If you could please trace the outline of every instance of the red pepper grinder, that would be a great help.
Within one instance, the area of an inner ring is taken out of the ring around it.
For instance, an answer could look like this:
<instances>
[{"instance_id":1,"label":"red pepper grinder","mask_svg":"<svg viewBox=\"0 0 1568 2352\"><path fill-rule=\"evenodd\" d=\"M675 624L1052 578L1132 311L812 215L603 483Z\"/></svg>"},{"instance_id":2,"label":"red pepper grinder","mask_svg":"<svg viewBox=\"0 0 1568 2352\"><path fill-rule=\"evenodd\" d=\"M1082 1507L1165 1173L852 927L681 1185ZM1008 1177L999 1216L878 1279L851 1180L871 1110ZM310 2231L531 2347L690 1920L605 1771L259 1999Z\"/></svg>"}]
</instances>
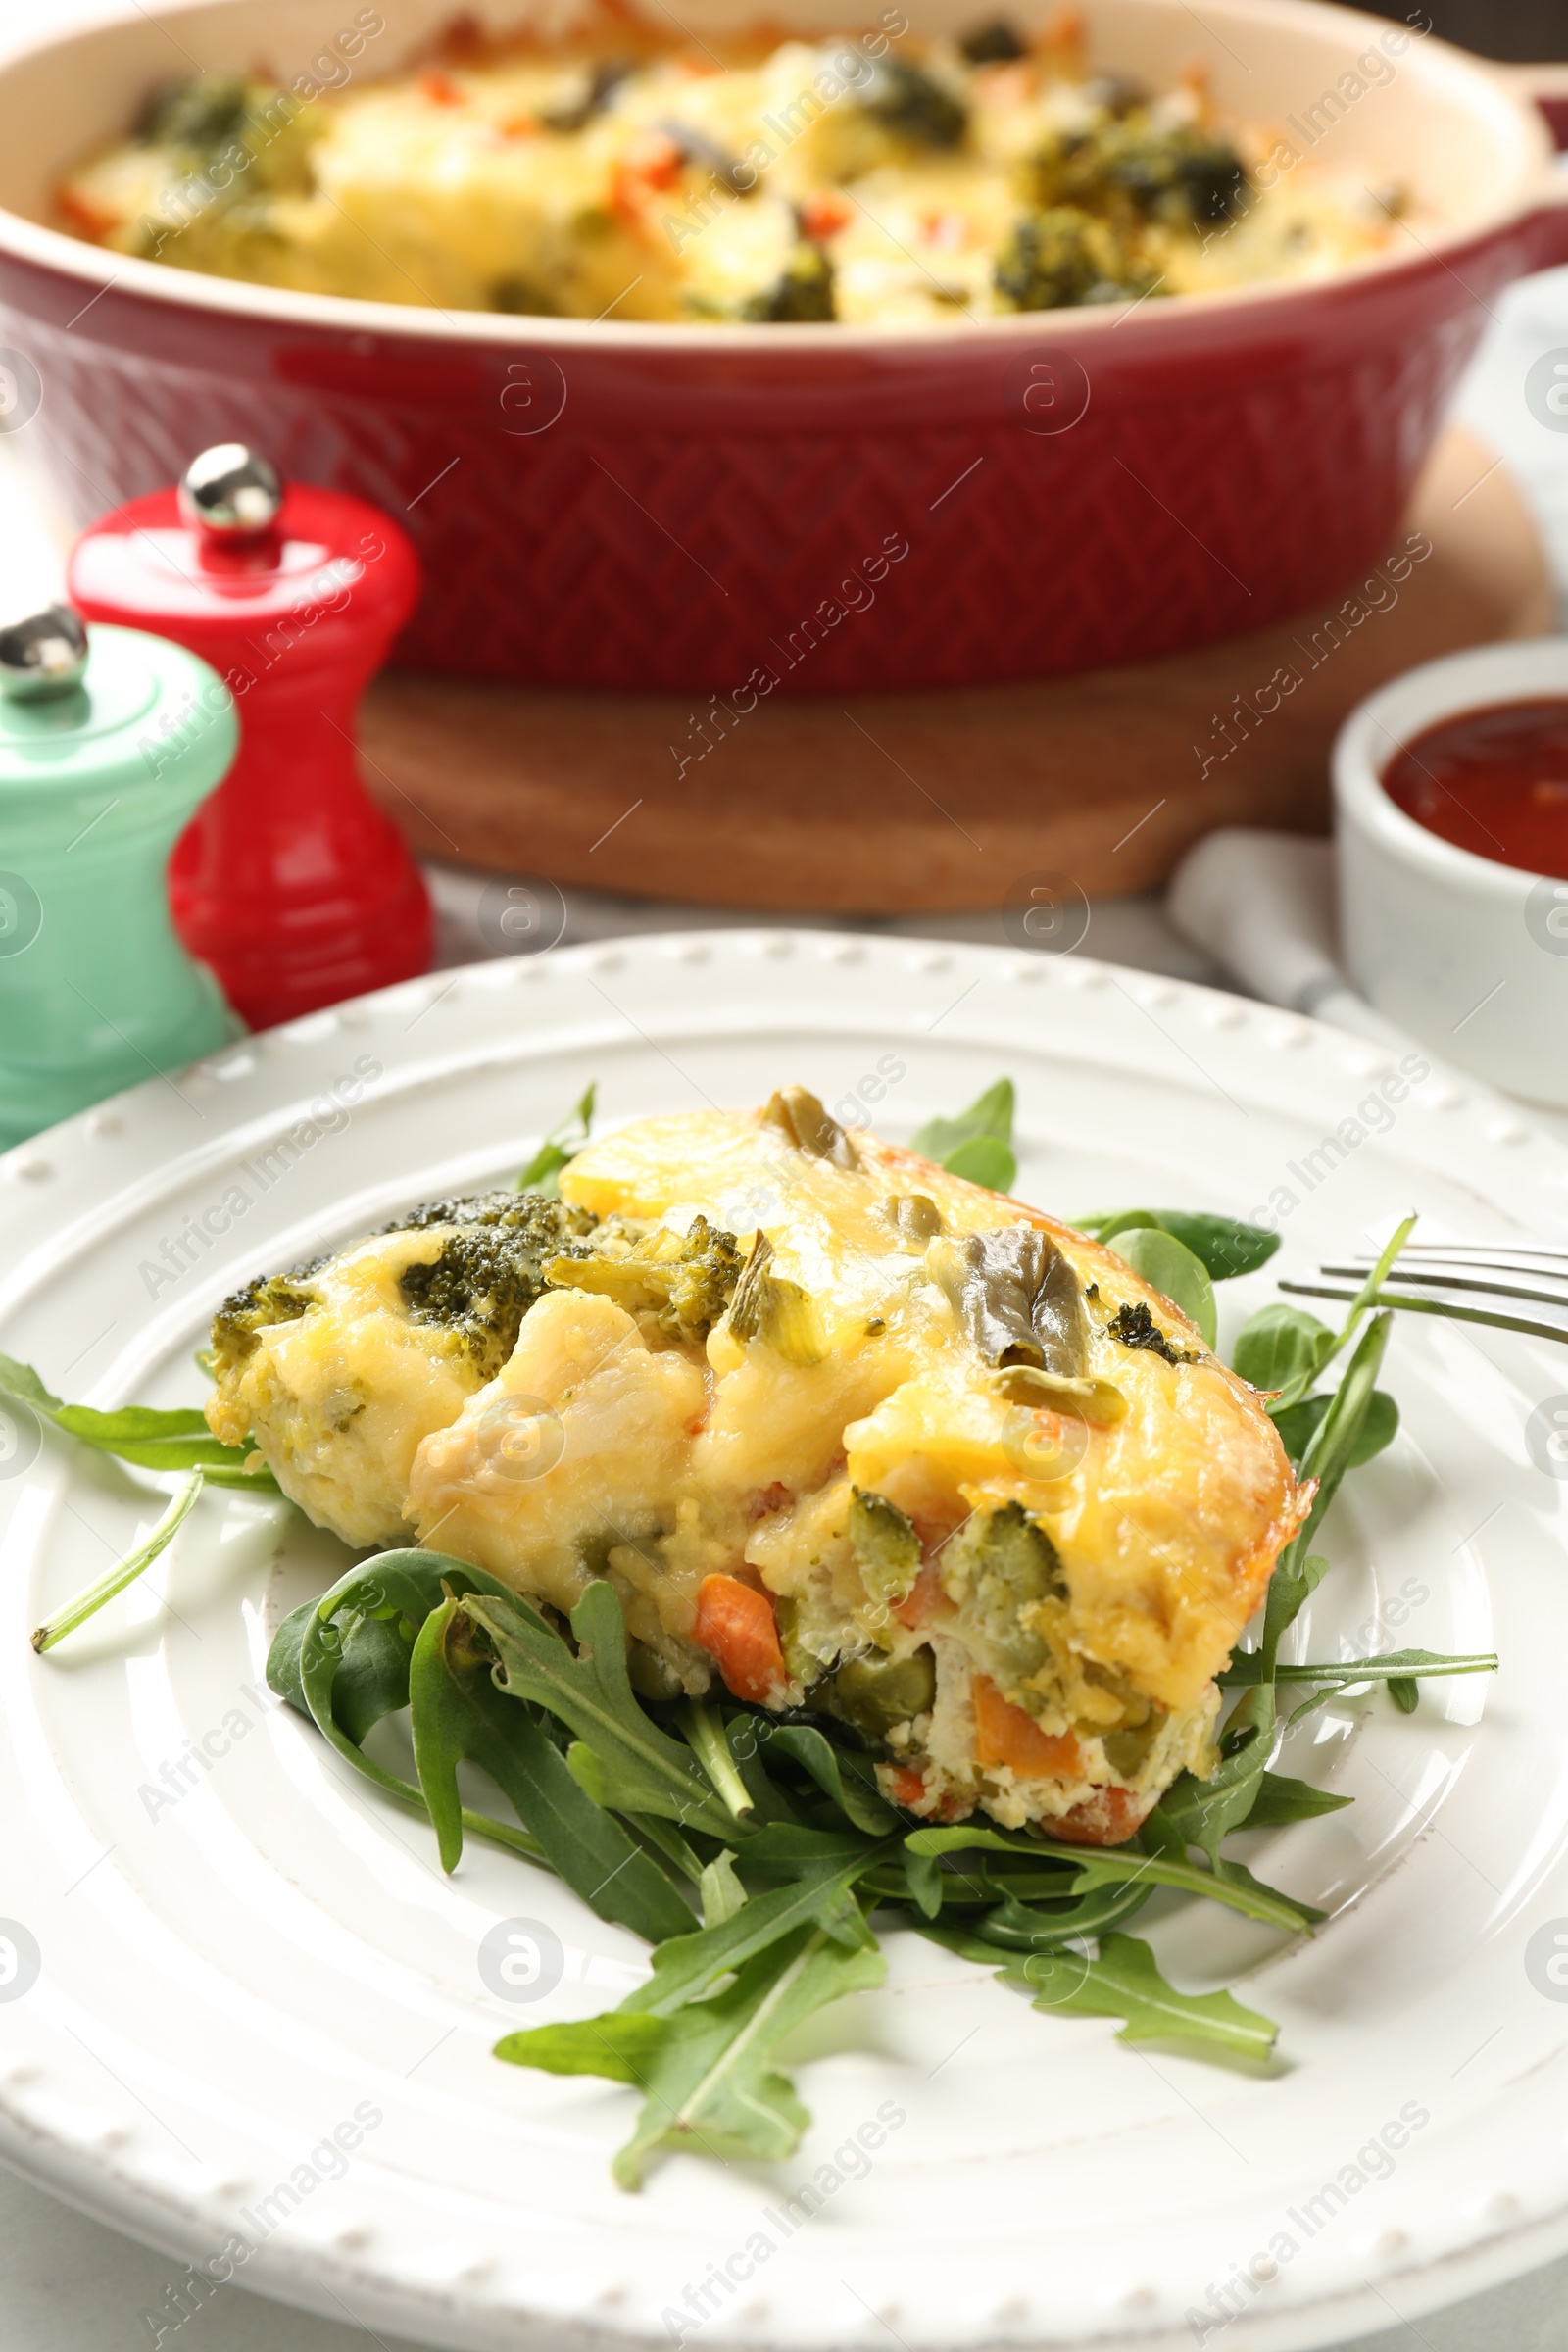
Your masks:
<instances>
[{"instance_id":1,"label":"red pepper grinder","mask_svg":"<svg viewBox=\"0 0 1568 2352\"><path fill-rule=\"evenodd\" d=\"M149 631L180 643L219 670L235 698L241 740L233 768L180 836L170 870L170 907L184 947L217 974L229 1001L250 1028L265 1028L429 968L433 922L426 889L397 830L368 797L358 771L354 730L358 700L416 602L419 567L407 535L381 512L349 496L280 479L268 462L239 444L222 444L196 458L179 486L125 503L82 534L70 563L70 599L86 617Z\"/></svg>"}]
</instances>

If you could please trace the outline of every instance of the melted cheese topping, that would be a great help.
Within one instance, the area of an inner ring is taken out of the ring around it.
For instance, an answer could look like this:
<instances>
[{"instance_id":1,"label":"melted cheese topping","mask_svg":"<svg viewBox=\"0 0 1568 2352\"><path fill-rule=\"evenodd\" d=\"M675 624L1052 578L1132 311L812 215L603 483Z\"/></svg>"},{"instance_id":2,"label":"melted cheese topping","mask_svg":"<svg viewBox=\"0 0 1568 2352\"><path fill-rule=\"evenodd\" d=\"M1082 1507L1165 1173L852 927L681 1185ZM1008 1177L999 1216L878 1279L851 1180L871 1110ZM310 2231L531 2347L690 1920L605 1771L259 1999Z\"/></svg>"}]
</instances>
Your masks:
<instances>
[{"instance_id":1,"label":"melted cheese topping","mask_svg":"<svg viewBox=\"0 0 1568 2352\"><path fill-rule=\"evenodd\" d=\"M1059 34L1010 60L973 65L955 48L880 31L718 55L702 44L659 54L622 8L614 36L630 56L521 53L435 67L316 98L212 74L152 116L145 130L72 172L58 193L65 224L120 251L205 271L311 292L403 304L626 320L820 320L950 328L998 312L1178 294L1276 278L1320 279L1385 250L1401 197L1367 189L1363 169L1331 169L1278 127L1219 122L1196 85L1142 98L1134 119L1154 137L1191 131L1222 137L1253 175L1239 205L1202 188L1154 196L1134 164L1090 186L1072 165L1040 162L1117 127L1128 105ZM1079 207L1063 259L1057 216L1044 269L1014 248L1020 225L1064 203Z\"/></svg>"},{"instance_id":2,"label":"melted cheese topping","mask_svg":"<svg viewBox=\"0 0 1568 2352\"><path fill-rule=\"evenodd\" d=\"M486 1382L452 1331L411 1319L397 1277L439 1254L452 1227L398 1233L359 1245L309 1279L316 1302L296 1319L265 1328L209 1411L220 1436L253 1434L282 1485L316 1518L357 1544L416 1540L478 1565L565 1613L594 1576L611 1578L660 1690L701 1691L714 1672L697 1634L705 1580L728 1577L769 1596L782 1633L786 1679L769 1703L802 1703L860 1660L918 1693L881 1725L888 1787L913 1809L946 1814L980 1802L1002 1821L1046 1820L1080 1836L1125 1836L1180 1768L1209 1769L1216 1676L1250 1617L1303 1505L1278 1438L1256 1396L1109 1248L863 1134L821 1157L768 1114L713 1112L643 1121L587 1148L561 1175L563 1198L598 1215L687 1233L700 1215L753 1251L761 1236L786 1317L741 1333L726 1313L701 1341L570 1281L571 1267L524 1314L510 1360ZM1069 1263L1084 1299L1087 1417L985 1361L941 1278L941 1250L1011 1227L1038 1228ZM1146 1309L1166 1351L1125 1344L1109 1330L1121 1308ZM891 1582L865 1532L869 1495L906 1565ZM997 1581L1010 1541L1035 1581Z\"/></svg>"},{"instance_id":3,"label":"melted cheese topping","mask_svg":"<svg viewBox=\"0 0 1568 2352\"><path fill-rule=\"evenodd\" d=\"M1125 1673L1145 1694L1176 1709L1197 1701L1250 1618L1295 1512L1295 1487L1277 1435L1250 1389L1207 1351L1194 1329L1109 1250L1058 1223L864 1136L855 1172L781 1147L753 1117L716 1112L642 1123L583 1152L562 1176L563 1195L602 1214L615 1209L685 1226L699 1211L742 1235L760 1227L773 1241L777 1270L829 1303L824 1358L807 1369L779 1362L766 1348L740 1348L721 1325L706 1350L716 1387L709 1421L680 1465L713 1510L743 1514L762 1489L780 1485L809 1499L841 1457L848 1484L885 1494L920 1526L956 1525L978 1504L1017 1500L1047 1529L1068 1574L1076 1640L1100 1665ZM951 1234L1031 1223L1050 1234L1087 1289L1094 1285L1087 1371L1121 1391L1128 1414L1115 1426L1084 1426L1082 1457L1043 1483L1026 1475L1034 1416L990 1381L947 1298L899 1235L885 1203L919 1194L933 1200ZM814 1537L793 1545L788 1533L804 1503L794 1500L743 1544L772 1590L785 1592L809 1564ZM1144 1302L1195 1360L1175 1366L1104 1336L1117 1308Z\"/></svg>"}]
</instances>

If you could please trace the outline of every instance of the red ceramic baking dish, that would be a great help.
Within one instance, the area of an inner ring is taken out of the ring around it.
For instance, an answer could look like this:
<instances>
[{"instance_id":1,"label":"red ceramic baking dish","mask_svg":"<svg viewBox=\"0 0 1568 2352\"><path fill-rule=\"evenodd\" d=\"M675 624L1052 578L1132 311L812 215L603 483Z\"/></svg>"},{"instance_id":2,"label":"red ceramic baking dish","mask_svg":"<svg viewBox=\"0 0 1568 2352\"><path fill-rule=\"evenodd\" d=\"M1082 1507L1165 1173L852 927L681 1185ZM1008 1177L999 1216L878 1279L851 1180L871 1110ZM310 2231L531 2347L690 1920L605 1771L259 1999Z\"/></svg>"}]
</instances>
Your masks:
<instances>
[{"instance_id":1,"label":"red ceramic baking dish","mask_svg":"<svg viewBox=\"0 0 1568 2352\"><path fill-rule=\"evenodd\" d=\"M247 286L102 252L47 225L57 172L129 122L146 90L200 64L341 73L322 0L168 0L156 15L129 5L87 30L42 40L0 65L0 296L6 331L42 388L37 436L70 509L81 518L173 478L196 449L222 438L255 442L288 472L384 503L416 535L428 585L400 656L433 671L552 683L755 695L770 677L785 691L931 687L1021 678L1145 659L1258 626L1333 591L1384 552L1492 299L1514 276L1568 258L1568 201L1528 84L1409 27L1304 0L1086 0L1089 55L1161 87L1201 59L1220 104L1256 122L1295 122L1322 156L1414 187L1442 216L1375 262L1327 281L985 320L955 331L562 321L366 304ZM386 28L359 52L354 73L390 71L451 14L441 0L377 0ZM768 0L768 21L811 30L858 26L854 0ZM983 0L906 0L915 33L955 32L984 13ZM756 0L703 0L680 19L698 30L756 16ZM520 21L513 0L479 12L491 28ZM1044 17L1051 0L1019 0L1020 22ZM1355 71L1372 50L1393 70Z\"/></svg>"}]
</instances>

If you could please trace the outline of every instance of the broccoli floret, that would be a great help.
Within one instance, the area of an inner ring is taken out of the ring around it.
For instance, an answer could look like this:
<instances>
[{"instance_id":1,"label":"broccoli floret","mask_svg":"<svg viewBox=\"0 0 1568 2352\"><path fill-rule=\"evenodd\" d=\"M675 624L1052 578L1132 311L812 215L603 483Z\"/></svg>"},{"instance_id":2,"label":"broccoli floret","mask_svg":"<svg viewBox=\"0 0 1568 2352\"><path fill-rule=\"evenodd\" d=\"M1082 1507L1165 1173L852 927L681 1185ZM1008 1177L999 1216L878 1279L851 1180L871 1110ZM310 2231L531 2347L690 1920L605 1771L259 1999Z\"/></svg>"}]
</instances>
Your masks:
<instances>
[{"instance_id":1,"label":"broccoli floret","mask_svg":"<svg viewBox=\"0 0 1568 2352\"><path fill-rule=\"evenodd\" d=\"M442 1225L502 1227L515 1231L520 1221L525 1223L542 1202L556 1216L566 1220L563 1229L579 1238L595 1232L599 1221L592 1211L570 1207L557 1199L535 1192L496 1191L474 1196L445 1198L424 1203L390 1220L377 1231L378 1235L427 1229Z\"/></svg>"},{"instance_id":2,"label":"broccoli floret","mask_svg":"<svg viewBox=\"0 0 1568 2352\"><path fill-rule=\"evenodd\" d=\"M1123 1304L1106 1326L1106 1335L1126 1348L1152 1352L1169 1364L1177 1365L1198 1359L1192 1352L1177 1350L1153 1318L1147 1302L1141 1300L1134 1304Z\"/></svg>"},{"instance_id":3,"label":"broccoli floret","mask_svg":"<svg viewBox=\"0 0 1568 2352\"><path fill-rule=\"evenodd\" d=\"M819 246L804 239L798 242L773 285L748 298L741 307L739 317L750 322L794 323L831 322L836 318L833 264Z\"/></svg>"},{"instance_id":4,"label":"broccoli floret","mask_svg":"<svg viewBox=\"0 0 1568 2352\"><path fill-rule=\"evenodd\" d=\"M1026 45L1011 23L1006 18L997 18L976 26L961 38L958 44L960 54L971 64L976 66L1016 61L1028 54Z\"/></svg>"},{"instance_id":5,"label":"broccoli floret","mask_svg":"<svg viewBox=\"0 0 1568 2352\"><path fill-rule=\"evenodd\" d=\"M1092 128L1070 132L1052 140L1034 159L1039 199L1044 205L1065 204L1107 217L1185 227L1231 220L1242 208L1250 182L1238 152L1223 137L1189 126L1160 127L1139 109L1127 120L1109 119Z\"/></svg>"},{"instance_id":6,"label":"broccoli floret","mask_svg":"<svg viewBox=\"0 0 1568 2352\"><path fill-rule=\"evenodd\" d=\"M415 1231L449 1224L458 1227L432 1262L410 1264L400 1278L400 1291L412 1317L417 1322L444 1325L455 1333L486 1380L493 1378L513 1351L523 1315L548 1287L544 1262L587 1255L586 1237L598 1224L592 1213L535 1194L496 1193L427 1203L383 1229L388 1232Z\"/></svg>"},{"instance_id":7,"label":"broccoli floret","mask_svg":"<svg viewBox=\"0 0 1568 2352\"><path fill-rule=\"evenodd\" d=\"M892 56L879 60L859 95L859 105L887 130L913 143L935 149L954 149L962 143L967 127L967 111L959 99L930 74Z\"/></svg>"},{"instance_id":8,"label":"broccoli floret","mask_svg":"<svg viewBox=\"0 0 1568 2352\"><path fill-rule=\"evenodd\" d=\"M327 1261L319 1256L281 1275L260 1277L225 1299L213 1319L211 1356L214 1378L220 1381L243 1366L257 1345L257 1333L265 1327L300 1319L317 1298L307 1280Z\"/></svg>"},{"instance_id":9,"label":"broccoli floret","mask_svg":"<svg viewBox=\"0 0 1568 2352\"><path fill-rule=\"evenodd\" d=\"M1056 205L1021 218L998 258L993 277L998 295L1013 310L1029 312L1121 300L1150 290L1150 277L1126 258L1107 223L1095 220L1078 206Z\"/></svg>"},{"instance_id":10,"label":"broccoli floret","mask_svg":"<svg viewBox=\"0 0 1568 2352\"><path fill-rule=\"evenodd\" d=\"M666 1311L682 1334L702 1341L726 1310L743 1266L735 1236L710 1225L705 1217L698 1215L671 1265Z\"/></svg>"},{"instance_id":11,"label":"broccoli floret","mask_svg":"<svg viewBox=\"0 0 1568 2352\"><path fill-rule=\"evenodd\" d=\"M710 1225L706 1217L698 1215L686 1236L662 1227L616 1249L622 1234L612 1225L602 1229L594 1250L548 1259L543 1270L550 1284L582 1289L610 1297L629 1312L653 1312L662 1330L682 1340L701 1344L727 1309L743 1269L735 1236Z\"/></svg>"},{"instance_id":12,"label":"broccoli floret","mask_svg":"<svg viewBox=\"0 0 1568 2352\"><path fill-rule=\"evenodd\" d=\"M1066 1586L1056 1550L1048 1533L1015 1499L1000 1507L974 1513L948 1542L939 1556L943 1591L963 1612L970 1626L998 1650L1005 1654L1018 1677L1035 1671L1045 1659L1045 1646L1039 1636L1020 1622L1022 1612L1049 1596L1065 1597Z\"/></svg>"},{"instance_id":13,"label":"broccoli floret","mask_svg":"<svg viewBox=\"0 0 1568 2352\"><path fill-rule=\"evenodd\" d=\"M1122 125L1106 142L1106 174L1112 185L1126 192L1141 213L1177 227L1233 220L1242 208L1249 185L1246 169L1234 148L1223 138L1188 127L1156 132Z\"/></svg>"},{"instance_id":14,"label":"broccoli floret","mask_svg":"<svg viewBox=\"0 0 1568 2352\"><path fill-rule=\"evenodd\" d=\"M560 315L559 307L551 294L527 278L513 274L497 279L491 289L488 308L505 315L553 317Z\"/></svg>"},{"instance_id":15,"label":"broccoli floret","mask_svg":"<svg viewBox=\"0 0 1568 2352\"><path fill-rule=\"evenodd\" d=\"M250 114L250 93L245 77L234 74L212 73L157 89L146 103L136 126L136 136L145 145L187 150L196 154L214 154L244 133Z\"/></svg>"},{"instance_id":16,"label":"broccoli floret","mask_svg":"<svg viewBox=\"0 0 1568 2352\"><path fill-rule=\"evenodd\" d=\"M917 1578L921 1562L921 1544L912 1523L889 1500L879 1494L854 1489L849 1515L849 1535L861 1580L871 1600L889 1608L906 1598Z\"/></svg>"},{"instance_id":17,"label":"broccoli floret","mask_svg":"<svg viewBox=\"0 0 1568 2352\"><path fill-rule=\"evenodd\" d=\"M142 144L162 149L198 178L220 160L229 164L228 175L205 184L204 202L226 212L262 192L302 191L310 185L309 148L319 127L319 117L299 97L272 82L215 72L161 89L147 102L135 132Z\"/></svg>"}]
</instances>

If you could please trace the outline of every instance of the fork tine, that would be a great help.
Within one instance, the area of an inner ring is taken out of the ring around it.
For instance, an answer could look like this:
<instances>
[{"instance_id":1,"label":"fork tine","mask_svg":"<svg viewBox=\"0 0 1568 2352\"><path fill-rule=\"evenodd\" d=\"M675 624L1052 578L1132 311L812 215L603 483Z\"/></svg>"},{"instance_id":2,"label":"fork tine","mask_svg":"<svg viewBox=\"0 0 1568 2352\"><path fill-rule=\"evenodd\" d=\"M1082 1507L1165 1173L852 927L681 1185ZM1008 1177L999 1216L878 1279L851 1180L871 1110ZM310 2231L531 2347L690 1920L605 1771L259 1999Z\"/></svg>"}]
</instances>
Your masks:
<instances>
[{"instance_id":1,"label":"fork tine","mask_svg":"<svg viewBox=\"0 0 1568 2352\"><path fill-rule=\"evenodd\" d=\"M1489 1254L1510 1254L1552 1259L1568 1264L1568 1250L1558 1250L1544 1245L1524 1244L1505 1244L1415 1243L1405 1244L1401 1256L1413 1254L1466 1256L1483 1256Z\"/></svg>"},{"instance_id":2,"label":"fork tine","mask_svg":"<svg viewBox=\"0 0 1568 2352\"><path fill-rule=\"evenodd\" d=\"M1568 1291L1560 1293L1535 1289L1516 1284L1483 1280L1446 1272L1430 1272L1407 1268L1397 1260L1390 1275L1407 1284L1487 1294L1530 1302L1568 1307ZM1364 1277L1372 1267L1324 1264L1319 1270L1327 1277Z\"/></svg>"},{"instance_id":3,"label":"fork tine","mask_svg":"<svg viewBox=\"0 0 1568 2352\"><path fill-rule=\"evenodd\" d=\"M1505 1254L1500 1250L1490 1256L1485 1246L1431 1246L1421 1253L1421 1262L1428 1267L1439 1267L1447 1262L1462 1271L1479 1269L1520 1273L1539 1271L1555 1279L1568 1280L1568 1252L1555 1252L1546 1249L1533 1250L1510 1246ZM1371 1253L1363 1253L1348 1261L1355 1270L1370 1269L1377 1262ZM1408 1248L1396 1262L1401 1267L1413 1253Z\"/></svg>"},{"instance_id":4,"label":"fork tine","mask_svg":"<svg viewBox=\"0 0 1568 2352\"><path fill-rule=\"evenodd\" d=\"M1495 1311L1453 1305L1435 1299L1382 1292L1377 1305L1466 1321L1544 1339L1568 1342L1568 1327L1544 1323ZM1319 1285L1309 1285L1281 1279L1277 1287L1283 1292L1353 1302L1360 1291Z\"/></svg>"}]
</instances>

